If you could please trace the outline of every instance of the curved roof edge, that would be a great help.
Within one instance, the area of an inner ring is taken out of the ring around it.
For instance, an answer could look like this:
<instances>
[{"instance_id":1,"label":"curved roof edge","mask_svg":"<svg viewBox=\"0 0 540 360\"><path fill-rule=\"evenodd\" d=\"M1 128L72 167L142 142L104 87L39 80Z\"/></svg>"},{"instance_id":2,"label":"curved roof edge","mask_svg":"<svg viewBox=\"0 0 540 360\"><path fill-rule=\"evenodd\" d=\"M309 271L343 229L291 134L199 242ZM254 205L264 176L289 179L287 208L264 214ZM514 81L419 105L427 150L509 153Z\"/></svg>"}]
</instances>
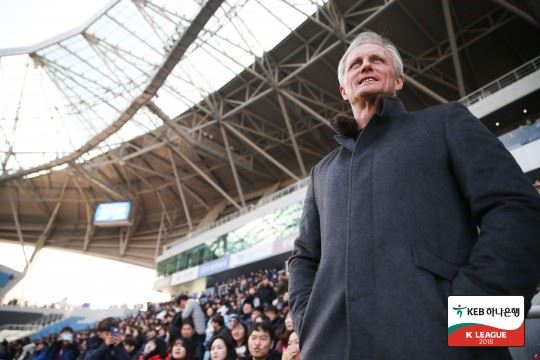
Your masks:
<instances>
[{"instance_id":1,"label":"curved roof edge","mask_svg":"<svg viewBox=\"0 0 540 360\"><path fill-rule=\"evenodd\" d=\"M76 35L80 34L83 32L103 15L119 2L121 0L112 0L98 11L89 19L81 25L72 29L50 38L39 42L33 45L12 48L0 49L0 56L10 56L27 54L32 53Z\"/></svg>"}]
</instances>

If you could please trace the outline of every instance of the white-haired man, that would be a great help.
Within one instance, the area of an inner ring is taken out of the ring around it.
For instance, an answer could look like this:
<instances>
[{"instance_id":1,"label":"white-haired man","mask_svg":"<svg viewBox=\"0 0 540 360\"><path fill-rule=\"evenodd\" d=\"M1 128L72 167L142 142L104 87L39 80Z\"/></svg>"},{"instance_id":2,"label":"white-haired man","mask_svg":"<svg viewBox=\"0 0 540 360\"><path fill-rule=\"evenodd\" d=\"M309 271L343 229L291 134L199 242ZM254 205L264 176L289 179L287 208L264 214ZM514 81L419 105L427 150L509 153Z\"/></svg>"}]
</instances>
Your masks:
<instances>
[{"instance_id":1,"label":"white-haired man","mask_svg":"<svg viewBox=\"0 0 540 360\"><path fill-rule=\"evenodd\" d=\"M447 296L452 295L524 295L527 309L536 285L540 280L540 199L512 157L492 134L459 103L448 103L409 114L396 96L404 83L402 59L391 42L372 32L364 32L354 40L339 63L338 74L341 95L351 106L354 119L336 118L337 142L341 145L312 169L298 237L290 261L289 293L295 328L299 335L303 358L312 360L327 359L510 359L508 349L451 347L447 346Z\"/></svg>"}]
</instances>

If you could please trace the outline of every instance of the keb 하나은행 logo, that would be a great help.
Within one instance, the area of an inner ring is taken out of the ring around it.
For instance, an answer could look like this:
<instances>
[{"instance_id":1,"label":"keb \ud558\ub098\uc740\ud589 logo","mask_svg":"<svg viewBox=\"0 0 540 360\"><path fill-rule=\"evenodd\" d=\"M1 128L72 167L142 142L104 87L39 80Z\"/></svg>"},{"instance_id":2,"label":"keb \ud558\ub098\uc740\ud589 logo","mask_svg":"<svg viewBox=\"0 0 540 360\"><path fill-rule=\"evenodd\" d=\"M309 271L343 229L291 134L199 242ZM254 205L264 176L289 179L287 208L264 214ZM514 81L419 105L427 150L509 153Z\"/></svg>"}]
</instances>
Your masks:
<instances>
[{"instance_id":1,"label":"keb \ud558\ub098\uc740\ud589 logo","mask_svg":"<svg viewBox=\"0 0 540 360\"><path fill-rule=\"evenodd\" d=\"M448 346L524 346L524 298L520 296L449 296L448 301Z\"/></svg>"}]
</instances>

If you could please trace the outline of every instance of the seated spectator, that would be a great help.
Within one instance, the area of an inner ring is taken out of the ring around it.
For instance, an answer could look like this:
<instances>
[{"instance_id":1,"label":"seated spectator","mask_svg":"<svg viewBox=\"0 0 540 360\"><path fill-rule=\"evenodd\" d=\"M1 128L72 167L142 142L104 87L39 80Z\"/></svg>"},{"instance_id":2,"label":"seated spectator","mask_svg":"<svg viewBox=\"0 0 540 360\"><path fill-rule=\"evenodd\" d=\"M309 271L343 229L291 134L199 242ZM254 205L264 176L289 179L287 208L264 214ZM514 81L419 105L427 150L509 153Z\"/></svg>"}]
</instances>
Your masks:
<instances>
[{"instance_id":1,"label":"seated spectator","mask_svg":"<svg viewBox=\"0 0 540 360\"><path fill-rule=\"evenodd\" d=\"M137 360L139 357L139 346L138 342L131 336L124 339L123 344L124 348L132 360Z\"/></svg>"},{"instance_id":2,"label":"seated spectator","mask_svg":"<svg viewBox=\"0 0 540 360\"><path fill-rule=\"evenodd\" d=\"M213 333L213 337L222 337L226 338L229 342L232 342L232 339L230 330L225 326L224 319L222 315L217 314L213 316L211 320L212 320Z\"/></svg>"},{"instance_id":3,"label":"seated spectator","mask_svg":"<svg viewBox=\"0 0 540 360\"><path fill-rule=\"evenodd\" d=\"M50 360L74 360L78 358L80 354L79 346L74 340L74 330L70 327L64 327L59 333L57 341L53 342L49 348L46 355L45 359Z\"/></svg>"},{"instance_id":4,"label":"seated spectator","mask_svg":"<svg viewBox=\"0 0 540 360\"><path fill-rule=\"evenodd\" d=\"M284 330L281 335L278 336L279 340L277 345L276 346L276 350L283 352L284 350L287 346L289 339L290 336L294 331L291 312L290 314L289 312L285 318L284 324L285 326Z\"/></svg>"},{"instance_id":5,"label":"seated spectator","mask_svg":"<svg viewBox=\"0 0 540 360\"><path fill-rule=\"evenodd\" d=\"M211 339L214 334L214 329L212 323L212 319L215 313L213 308L209 306L206 310L206 315L208 319L205 332L206 333L205 346L209 343Z\"/></svg>"},{"instance_id":6,"label":"seated spectator","mask_svg":"<svg viewBox=\"0 0 540 360\"><path fill-rule=\"evenodd\" d=\"M264 314L268 317L272 324L273 330L276 337L279 337L284 331L285 327L283 318L279 315L278 309L275 306L267 304L264 308Z\"/></svg>"},{"instance_id":7,"label":"seated spectator","mask_svg":"<svg viewBox=\"0 0 540 360\"><path fill-rule=\"evenodd\" d=\"M97 326L97 335L88 339L87 344L87 348L80 360L131 360L129 355L122 345L122 341L117 332L118 330L118 321L111 316L100 321Z\"/></svg>"},{"instance_id":8,"label":"seated spectator","mask_svg":"<svg viewBox=\"0 0 540 360\"><path fill-rule=\"evenodd\" d=\"M233 329L235 325L239 322L238 316L236 315L231 315L228 320L227 327L231 330Z\"/></svg>"},{"instance_id":9,"label":"seated spectator","mask_svg":"<svg viewBox=\"0 0 540 360\"><path fill-rule=\"evenodd\" d=\"M254 309L253 307L253 303L249 302L250 301L245 301L242 306L242 314L240 314L239 319L242 323L243 322L245 325L250 326L252 322L251 314L252 315Z\"/></svg>"},{"instance_id":10,"label":"seated spectator","mask_svg":"<svg viewBox=\"0 0 540 360\"><path fill-rule=\"evenodd\" d=\"M236 352L239 359L243 359L247 358L247 349L248 331L247 327L244 323L240 322L235 325L231 331L231 335L234 343Z\"/></svg>"},{"instance_id":11,"label":"seated spectator","mask_svg":"<svg viewBox=\"0 0 540 360\"><path fill-rule=\"evenodd\" d=\"M300 360L301 353L300 355L299 339L296 333L294 332L290 335L287 347L283 353L282 360Z\"/></svg>"},{"instance_id":12,"label":"seated spectator","mask_svg":"<svg viewBox=\"0 0 540 360\"><path fill-rule=\"evenodd\" d=\"M196 299L190 298L186 295L181 295L177 297L177 303L178 307L183 311L181 316L183 321L190 319L194 326L196 332L197 342L196 340L197 349L197 353L200 358L204 354L205 330L205 316L202 310L200 303Z\"/></svg>"},{"instance_id":13,"label":"seated spectator","mask_svg":"<svg viewBox=\"0 0 540 360\"><path fill-rule=\"evenodd\" d=\"M30 357L30 360L46 360L46 357L48 349L48 343L43 340L36 342L36 346L33 352Z\"/></svg>"},{"instance_id":14,"label":"seated spectator","mask_svg":"<svg viewBox=\"0 0 540 360\"><path fill-rule=\"evenodd\" d=\"M273 300L277 298L277 293L275 290L271 281L271 277L270 276L266 276L262 279L264 280L259 284L257 292L257 296L259 297L261 304L259 305L264 306L268 304L272 304Z\"/></svg>"},{"instance_id":15,"label":"seated spectator","mask_svg":"<svg viewBox=\"0 0 540 360\"><path fill-rule=\"evenodd\" d=\"M251 314L251 317L252 323L256 321L256 319L264 315L261 310L256 309L255 308Z\"/></svg>"},{"instance_id":16,"label":"seated spectator","mask_svg":"<svg viewBox=\"0 0 540 360\"><path fill-rule=\"evenodd\" d=\"M254 321L255 323L259 323L264 322L270 324L271 327L271 322L269 317L264 314L259 314L259 315L255 317Z\"/></svg>"},{"instance_id":17,"label":"seated spectator","mask_svg":"<svg viewBox=\"0 0 540 360\"><path fill-rule=\"evenodd\" d=\"M210 360L237 360L238 358L235 351L234 346L229 340L222 336L218 335L213 337L209 344L210 354Z\"/></svg>"},{"instance_id":18,"label":"seated spectator","mask_svg":"<svg viewBox=\"0 0 540 360\"><path fill-rule=\"evenodd\" d=\"M274 336L271 325L266 322L262 322L258 323L254 323L248 338L248 348L251 356L247 359L254 360L281 360L281 353L273 349L274 345Z\"/></svg>"},{"instance_id":19,"label":"seated spectator","mask_svg":"<svg viewBox=\"0 0 540 360\"><path fill-rule=\"evenodd\" d=\"M147 342L144 347L143 352L139 357L139 360L165 360L167 357L167 349L165 341L161 337L155 337Z\"/></svg>"},{"instance_id":20,"label":"seated spectator","mask_svg":"<svg viewBox=\"0 0 540 360\"><path fill-rule=\"evenodd\" d=\"M184 322L180 331L180 334L182 338L186 338L191 340L192 342L196 343L197 339L195 337L196 331L195 333L194 325L190 322Z\"/></svg>"},{"instance_id":21,"label":"seated spectator","mask_svg":"<svg viewBox=\"0 0 540 360\"><path fill-rule=\"evenodd\" d=\"M192 340L184 338L178 338L169 346L169 354L166 360L196 360L195 353L195 344Z\"/></svg>"}]
</instances>

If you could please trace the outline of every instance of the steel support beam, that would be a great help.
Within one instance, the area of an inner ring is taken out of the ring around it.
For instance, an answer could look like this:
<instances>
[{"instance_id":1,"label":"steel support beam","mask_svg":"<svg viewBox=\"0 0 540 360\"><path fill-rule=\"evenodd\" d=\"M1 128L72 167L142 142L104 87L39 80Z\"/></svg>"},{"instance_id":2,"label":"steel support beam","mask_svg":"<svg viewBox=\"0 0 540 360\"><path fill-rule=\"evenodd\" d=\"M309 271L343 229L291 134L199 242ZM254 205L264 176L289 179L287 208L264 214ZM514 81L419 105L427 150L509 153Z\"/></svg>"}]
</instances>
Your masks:
<instances>
[{"instance_id":1,"label":"steel support beam","mask_svg":"<svg viewBox=\"0 0 540 360\"><path fill-rule=\"evenodd\" d=\"M288 175L292 178L297 181L302 180L287 168L252 141L244 135L239 131L229 124L225 122L221 123L230 131L236 136L250 146L256 151Z\"/></svg>"},{"instance_id":2,"label":"steel support beam","mask_svg":"<svg viewBox=\"0 0 540 360\"><path fill-rule=\"evenodd\" d=\"M307 175L305 167L298 145L296 140L296 136L292 128L291 123L288 112L283 99L282 95L278 93L277 97L281 110L290 138L294 151L296 157L302 174L302 177L306 177Z\"/></svg>"},{"instance_id":3,"label":"steel support beam","mask_svg":"<svg viewBox=\"0 0 540 360\"><path fill-rule=\"evenodd\" d=\"M454 29L450 7L449 0L441 0L445 20L446 28L450 45L452 56L454 69L456 76L460 99L466 95L463 77L457 44Z\"/></svg>"},{"instance_id":4,"label":"steel support beam","mask_svg":"<svg viewBox=\"0 0 540 360\"><path fill-rule=\"evenodd\" d=\"M182 205L186 219L188 223L189 231L191 231L193 227L191 217L185 197L182 185L179 178L177 168L176 170L176 165L174 161L174 157L171 149L169 147L168 149L169 157L171 165L175 179L176 184L181 200ZM161 227L160 230L161 232Z\"/></svg>"},{"instance_id":5,"label":"steel support beam","mask_svg":"<svg viewBox=\"0 0 540 360\"><path fill-rule=\"evenodd\" d=\"M230 148L228 138L222 124L220 122L219 128L224 144L231 171L234 179L238 194L240 198L242 206L245 207L246 204L242 188L237 172Z\"/></svg>"},{"instance_id":6,"label":"steel support beam","mask_svg":"<svg viewBox=\"0 0 540 360\"><path fill-rule=\"evenodd\" d=\"M37 254L45 244L51 230L55 221L59 210L62 204L65 193L69 179L69 176L66 176L61 192L59 201L57 203L43 231L39 237L37 241L33 252L28 263L30 267Z\"/></svg>"}]
</instances>

